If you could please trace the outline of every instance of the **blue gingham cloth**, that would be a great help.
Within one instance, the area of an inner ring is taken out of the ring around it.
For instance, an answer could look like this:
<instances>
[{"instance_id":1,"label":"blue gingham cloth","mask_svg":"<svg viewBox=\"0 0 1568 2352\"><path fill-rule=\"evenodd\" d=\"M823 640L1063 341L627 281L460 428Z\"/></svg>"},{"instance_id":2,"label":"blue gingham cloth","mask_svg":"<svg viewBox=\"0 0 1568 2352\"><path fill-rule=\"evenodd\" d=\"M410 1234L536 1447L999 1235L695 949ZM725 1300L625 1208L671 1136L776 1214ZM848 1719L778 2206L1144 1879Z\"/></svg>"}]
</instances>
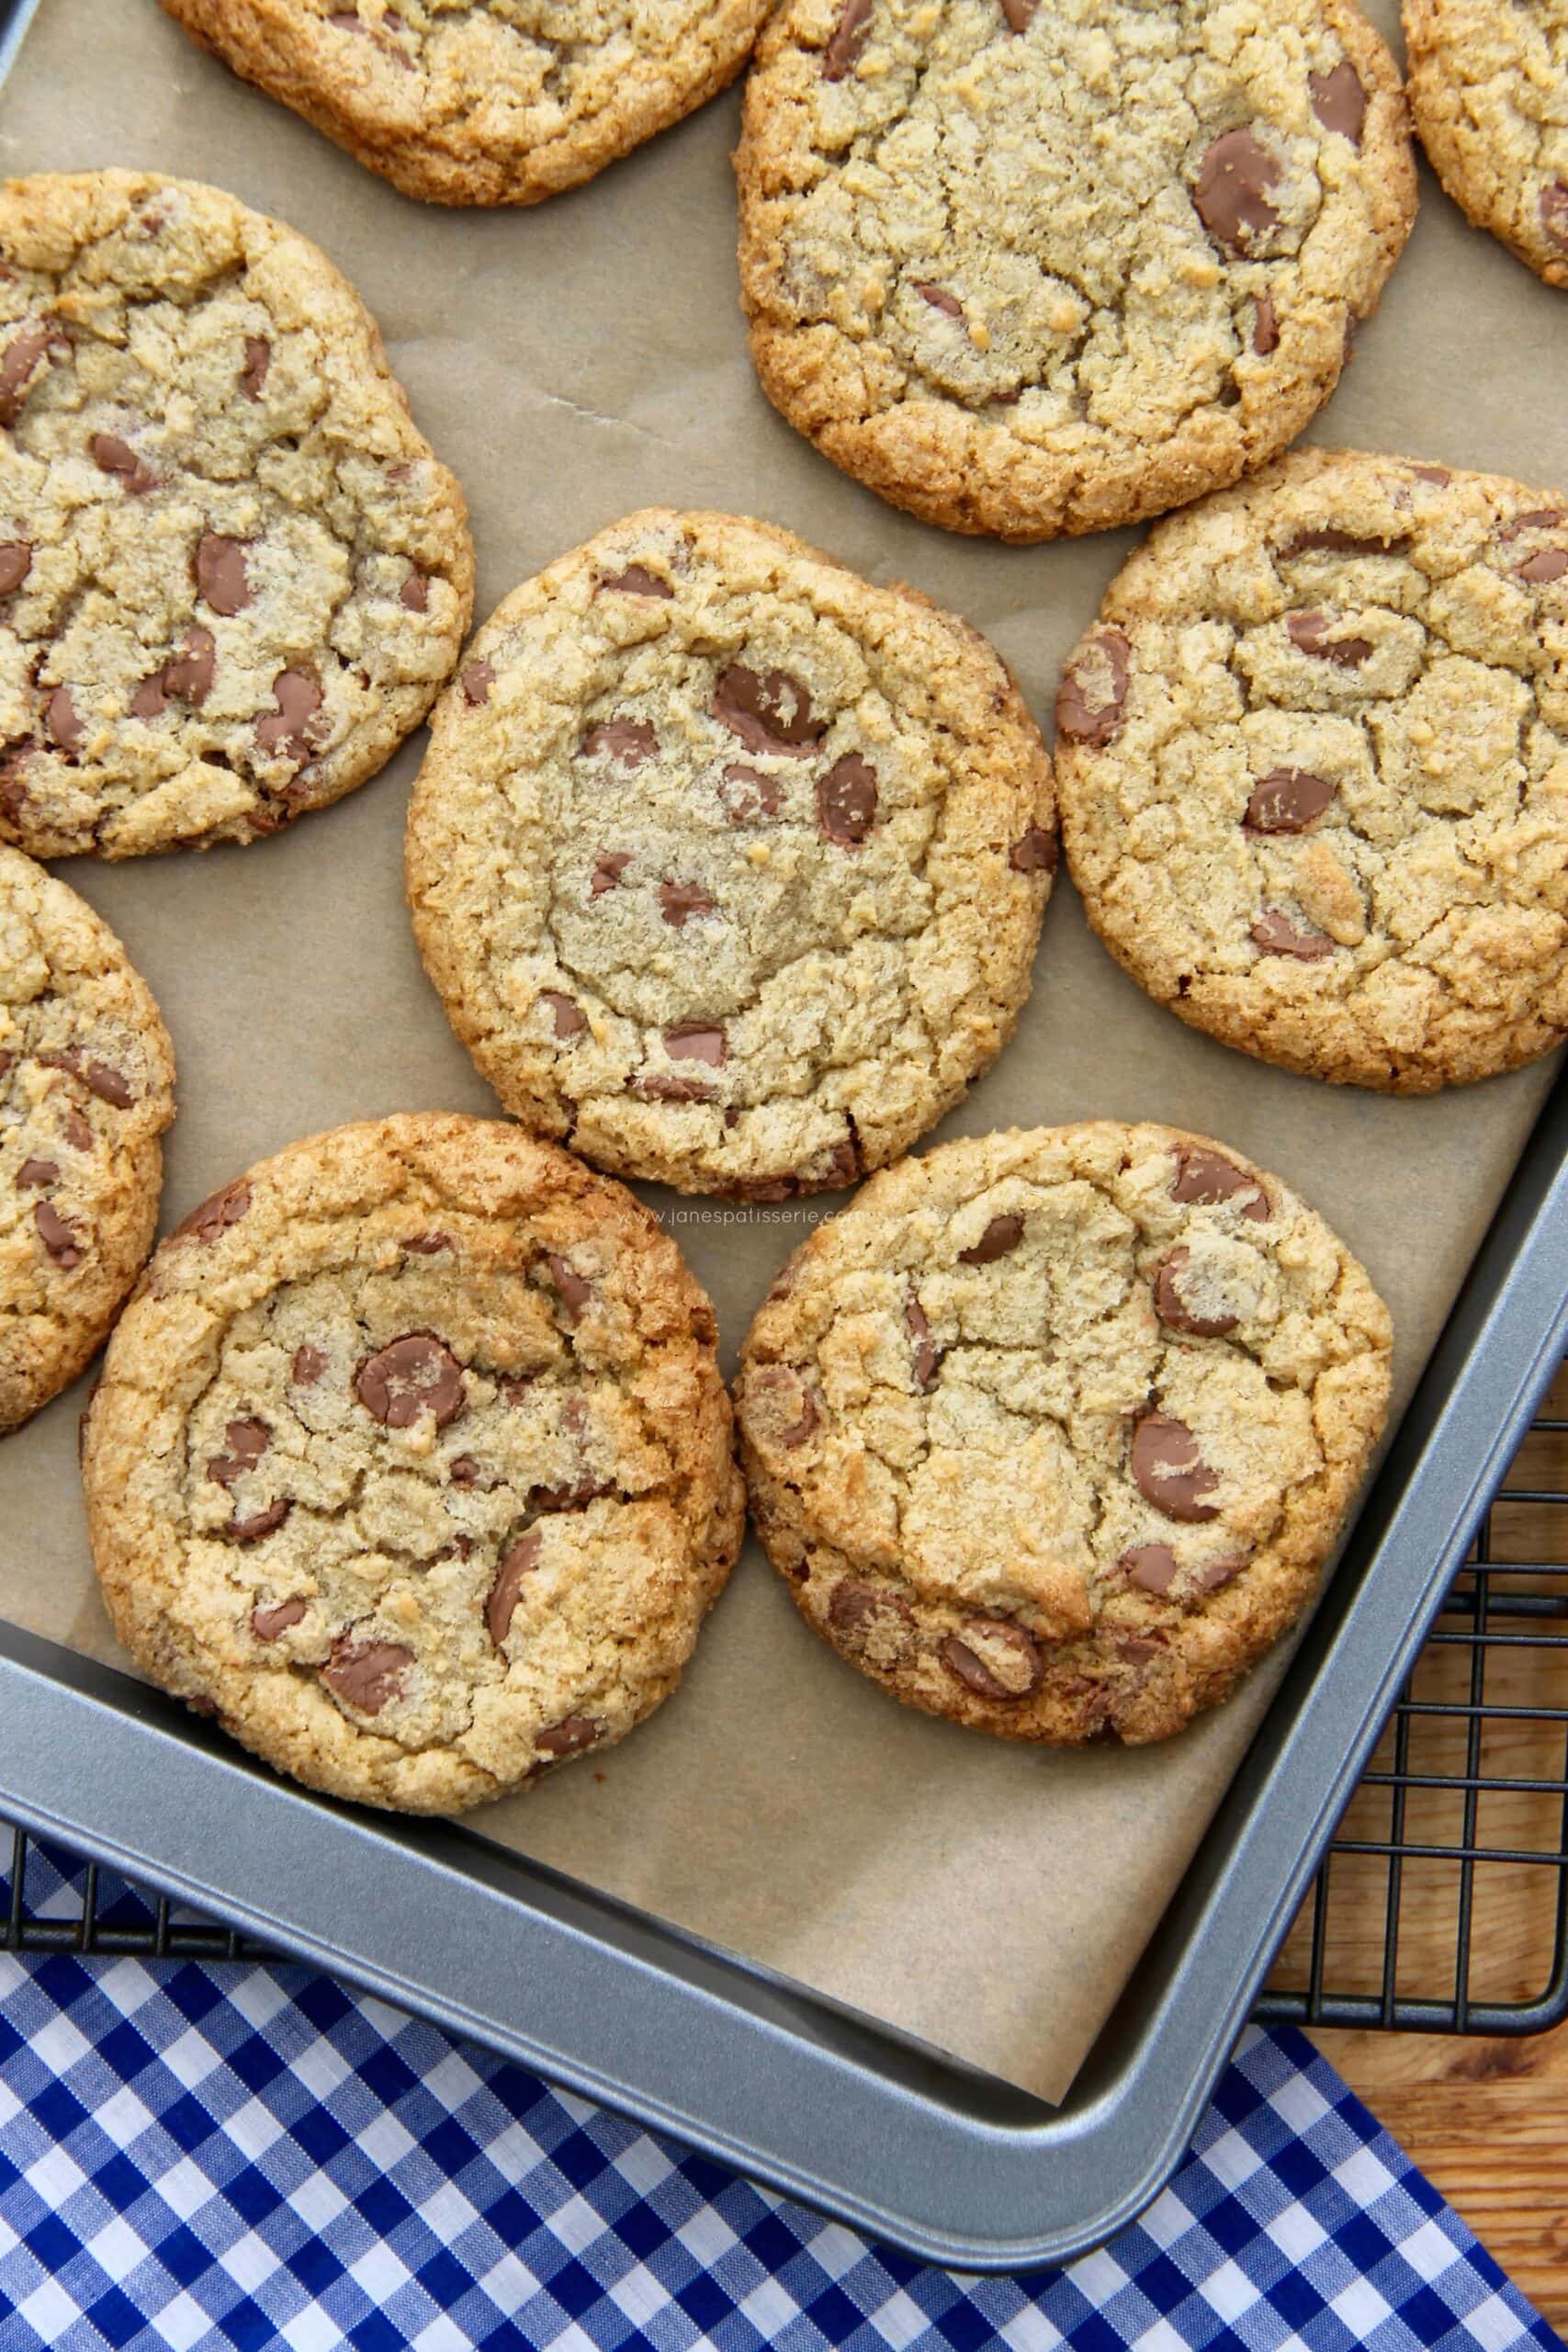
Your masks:
<instances>
[{"instance_id":1,"label":"blue gingham cloth","mask_svg":"<svg viewBox=\"0 0 1568 2352\"><path fill-rule=\"evenodd\" d=\"M1140 2222L1072 2267L981 2278L924 2266L301 1967L208 1966L67 1954L0 1959L0 2351L269 2352L462 2352L616 2347L942 2352L1001 2344L1021 2352L1178 2352L1202 2346L1403 2352L1561 2345L1452 2211L1300 2034L1248 2032L1223 2080L1184 2167ZM81 1907L78 1867L35 1849L27 1878L29 1913L74 1917ZM144 1917L129 1889L100 1890L99 1917Z\"/></svg>"}]
</instances>

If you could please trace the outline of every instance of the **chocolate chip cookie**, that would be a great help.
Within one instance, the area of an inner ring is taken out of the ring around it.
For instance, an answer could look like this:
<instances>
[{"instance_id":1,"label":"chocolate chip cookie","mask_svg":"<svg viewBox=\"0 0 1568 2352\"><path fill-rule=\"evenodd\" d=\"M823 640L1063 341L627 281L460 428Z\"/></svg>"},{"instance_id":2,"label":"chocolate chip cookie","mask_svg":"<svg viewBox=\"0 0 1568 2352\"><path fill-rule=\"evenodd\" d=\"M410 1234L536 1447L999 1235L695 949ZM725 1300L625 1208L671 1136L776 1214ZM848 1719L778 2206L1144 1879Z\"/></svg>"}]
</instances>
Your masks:
<instances>
[{"instance_id":1,"label":"chocolate chip cookie","mask_svg":"<svg viewBox=\"0 0 1568 2352\"><path fill-rule=\"evenodd\" d=\"M100 1346L154 1238L162 1176L161 1136L174 1116L174 1065L170 1043L153 998L114 933L79 896L16 850L0 846L0 1432L13 1429L74 1379Z\"/></svg>"},{"instance_id":2,"label":"chocolate chip cookie","mask_svg":"<svg viewBox=\"0 0 1568 2352\"><path fill-rule=\"evenodd\" d=\"M479 632L437 710L409 818L408 889L422 953L456 1028L510 1112L613 1171L758 1200L843 1184L896 1156L948 1109L1002 1047L1022 1002L1057 849L1050 768L1040 737L1006 668L976 632L904 589L875 587L771 526L727 515L649 510L614 526L512 594Z\"/></svg>"},{"instance_id":3,"label":"chocolate chip cookie","mask_svg":"<svg viewBox=\"0 0 1568 2352\"><path fill-rule=\"evenodd\" d=\"M893 503L949 528L1024 541L1105 528L1184 503L1262 464L1297 435L1336 386L1353 324L1371 311L1415 216L1415 181L1398 74L1383 44L1349 0L1291 0L1240 14L1224 0L791 0L761 38L739 153L741 277L753 356L767 396L829 458Z\"/></svg>"},{"instance_id":4,"label":"chocolate chip cookie","mask_svg":"<svg viewBox=\"0 0 1568 2352\"><path fill-rule=\"evenodd\" d=\"M1410 1093L1483 1078L1545 1054L1568 1033L1568 499L1515 483L1385 457L1312 450L1159 527L1122 569L1067 668L1056 706L1065 844L1092 924L1137 983L1194 1026L1286 1068L1337 1081Z\"/></svg>"},{"instance_id":5,"label":"chocolate chip cookie","mask_svg":"<svg viewBox=\"0 0 1568 2352\"><path fill-rule=\"evenodd\" d=\"M162 0L169 15L241 76L283 102L408 195L456 205L530 204L584 181L724 88L741 69L772 0Z\"/></svg>"},{"instance_id":6,"label":"chocolate chip cookie","mask_svg":"<svg viewBox=\"0 0 1568 2352\"><path fill-rule=\"evenodd\" d=\"M325 256L304 238L211 187L145 174L111 171L14 180L0 189L0 836L42 857L92 850L111 858L267 834L373 775L422 718L453 665L471 611L472 555L461 492L412 424L372 320Z\"/></svg>"},{"instance_id":7,"label":"chocolate chip cookie","mask_svg":"<svg viewBox=\"0 0 1568 2352\"><path fill-rule=\"evenodd\" d=\"M1389 1385L1390 1319L1360 1266L1290 1189L1222 1145L1164 1126L1100 1122L956 1141L883 1173L795 1252L750 1329L736 1392L752 1518L806 1620L852 1663L907 1703L1001 1736L1075 1746L1104 1734L1134 1745L1167 1737L1218 1700L1296 1618L1311 1598L1383 1421Z\"/></svg>"},{"instance_id":8,"label":"chocolate chip cookie","mask_svg":"<svg viewBox=\"0 0 1568 2352\"><path fill-rule=\"evenodd\" d=\"M293 1146L208 1200L163 1244L116 1334L85 1428L85 1473L95 1560L116 1629L141 1668L284 1771L335 1793L414 1812L457 1811L525 1784L559 1762L616 1742L671 1692L739 1546L743 1503L709 1303L649 1213L564 1153L498 1123L429 1114L357 1125Z\"/></svg>"},{"instance_id":9,"label":"chocolate chip cookie","mask_svg":"<svg viewBox=\"0 0 1568 2352\"><path fill-rule=\"evenodd\" d=\"M1443 187L1476 226L1489 231L1551 285L1568 288L1568 6L1554 0L1404 0L1404 19L1409 51L1409 96L1417 132Z\"/></svg>"}]
</instances>

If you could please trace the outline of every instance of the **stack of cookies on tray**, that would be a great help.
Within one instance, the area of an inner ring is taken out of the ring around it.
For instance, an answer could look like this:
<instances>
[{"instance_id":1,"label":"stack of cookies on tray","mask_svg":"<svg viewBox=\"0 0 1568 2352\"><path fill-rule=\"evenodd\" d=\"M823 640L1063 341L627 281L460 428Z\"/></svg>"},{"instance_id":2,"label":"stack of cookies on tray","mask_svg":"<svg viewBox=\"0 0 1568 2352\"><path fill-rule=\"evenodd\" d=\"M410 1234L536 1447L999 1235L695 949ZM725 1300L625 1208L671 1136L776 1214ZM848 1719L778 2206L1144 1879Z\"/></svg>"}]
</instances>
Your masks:
<instances>
[{"instance_id":1,"label":"stack of cookies on tray","mask_svg":"<svg viewBox=\"0 0 1568 2352\"><path fill-rule=\"evenodd\" d=\"M1549 1052L1568 1028L1568 500L1402 456L1287 450L1330 393L1412 226L1415 177L1398 70L1351 0L803 0L563 3L536 33L509 7L414 0L163 0L195 38L412 196L453 204L532 203L587 178L750 66L739 154L741 288L758 376L781 413L843 470L935 527L1034 543L1167 514L1115 578L1060 682L1055 763L1006 664L964 618L854 573L772 524L669 503L627 515L513 592L471 638L473 556L461 490L414 426L368 313L316 246L212 187L124 170L9 182L0 204L0 1427L14 1427L72 1381L114 1328L83 1445L94 1555L117 1631L144 1671L311 1786L415 1811L467 1807L621 1738L673 1689L751 1520L807 1624L897 1699L970 1727L1053 1745L1161 1740L1223 1697L1310 1601L1384 1422L1392 1331L1370 1279L1311 1205L1223 1139L1109 1118L913 1148L1004 1051L1026 1000L1060 849L1102 941L1150 997L1228 1046L1325 1081L1413 1093L1483 1078ZM431 737L408 817L407 893L426 970L506 1120L412 1113L309 1138L235 1177L152 1248L175 1066L158 1009L109 929L37 860L254 843L367 782L427 717ZM1551 284L1568 271L1568 61L1500 0L1409 0L1417 119L1447 185ZM626 1178L752 1204L861 1187L782 1267L746 1338L731 1408L710 1303Z\"/></svg>"}]
</instances>

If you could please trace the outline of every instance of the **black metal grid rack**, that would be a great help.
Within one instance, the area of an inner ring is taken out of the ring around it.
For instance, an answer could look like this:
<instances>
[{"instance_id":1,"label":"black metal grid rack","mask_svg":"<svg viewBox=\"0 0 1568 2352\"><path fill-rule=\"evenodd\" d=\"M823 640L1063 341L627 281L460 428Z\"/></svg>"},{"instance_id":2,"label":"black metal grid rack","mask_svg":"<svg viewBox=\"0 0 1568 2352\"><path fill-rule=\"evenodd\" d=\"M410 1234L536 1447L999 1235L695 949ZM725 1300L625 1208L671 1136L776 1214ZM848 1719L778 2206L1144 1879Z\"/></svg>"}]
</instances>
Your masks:
<instances>
[{"instance_id":1,"label":"black metal grid rack","mask_svg":"<svg viewBox=\"0 0 1568 2352\"><path fill-rule=\"evenodd\" d=\"M1483 2035L1540 2032L1568 2018L1568 1365L1493 1505L1337 1835L1257 2015L1265 2021ZM0 1916L0 1951L89 1952L226 1962L272 1958L266 1946L87 1865L69 1902L51 1870L47 1907L35 1898L42 1864L19 1827L0 1857L6 1905ZM1492 1937L1499 1914L1515 1932ZM1550 1948L1549 1973L1540 1979L1540 1952Z\"/></svg>"}]
</instances>

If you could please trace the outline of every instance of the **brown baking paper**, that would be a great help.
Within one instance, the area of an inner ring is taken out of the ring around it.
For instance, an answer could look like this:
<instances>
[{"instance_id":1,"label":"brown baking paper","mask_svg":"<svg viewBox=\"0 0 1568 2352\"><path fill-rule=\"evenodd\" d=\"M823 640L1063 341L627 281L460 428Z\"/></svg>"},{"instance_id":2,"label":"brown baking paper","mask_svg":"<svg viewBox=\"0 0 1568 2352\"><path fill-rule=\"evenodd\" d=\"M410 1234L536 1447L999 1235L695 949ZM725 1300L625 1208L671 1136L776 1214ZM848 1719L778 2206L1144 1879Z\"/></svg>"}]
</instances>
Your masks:
<instances>
[{"instance_id":1,"label":"brown baking paper","mask_svg":"<svg viewBox=\"0 0 1568 2352\"><path fill-rule=\"evenodd\" d=\"M481 616L521 579L627 510L653 502L733 509L784 524L876 581L907 580L986 630L1045 717L1062 661L1132 541L1128 533L1024 551L953 537L898 515L819 459L766 405L750 368L737 296L730 153L739 114L734 92L581 191L527 212L453 213L410 203L197 51L151 0L45 0L0 106L0 158L8 173L132 164L215 182L318 239L367 299L420 423L467 489L478 543ZM1279 1679L1277 1654L1229 1704L1160 1748L1056 1754L1010 1747L902 1710L812 1636L751 1544L675 1698L624 1747L472 1817L479 1830L1051 2099L1067 2087L1189 1859ZM177 1046L181 1109L167 1153L166 1225L260 1154L338 1122L409 1108L493 1109L421 973L401 898L400 843L418 741L359 794L268 843L106 867L77 861L60 869L116 926L159 997ZM1392 1101L1287 1076L1197 1036L1144 998L1091 938L1064 875L1047 913L1033 997L1011 1046L940 1134L1106 1115L1167 1120L1224 1138L1297 1186L1363 1259L1394 1312L1399 1405L1404 1403L1548 1086L1549 1066L1428 1101ZM1315 437L1562 483L1568 478L1568 307L1457 214L1427 179L1415 239ZM61 1400L0 1450L0 1614L121 1666L91 1575L75 1469L78 1394ZM835 1200L748 1211L649 1192L716 1303L728 1362L782 1258ZM1392 35L1395 0L1371 11Z\"/></svg>"}]
</instances>

